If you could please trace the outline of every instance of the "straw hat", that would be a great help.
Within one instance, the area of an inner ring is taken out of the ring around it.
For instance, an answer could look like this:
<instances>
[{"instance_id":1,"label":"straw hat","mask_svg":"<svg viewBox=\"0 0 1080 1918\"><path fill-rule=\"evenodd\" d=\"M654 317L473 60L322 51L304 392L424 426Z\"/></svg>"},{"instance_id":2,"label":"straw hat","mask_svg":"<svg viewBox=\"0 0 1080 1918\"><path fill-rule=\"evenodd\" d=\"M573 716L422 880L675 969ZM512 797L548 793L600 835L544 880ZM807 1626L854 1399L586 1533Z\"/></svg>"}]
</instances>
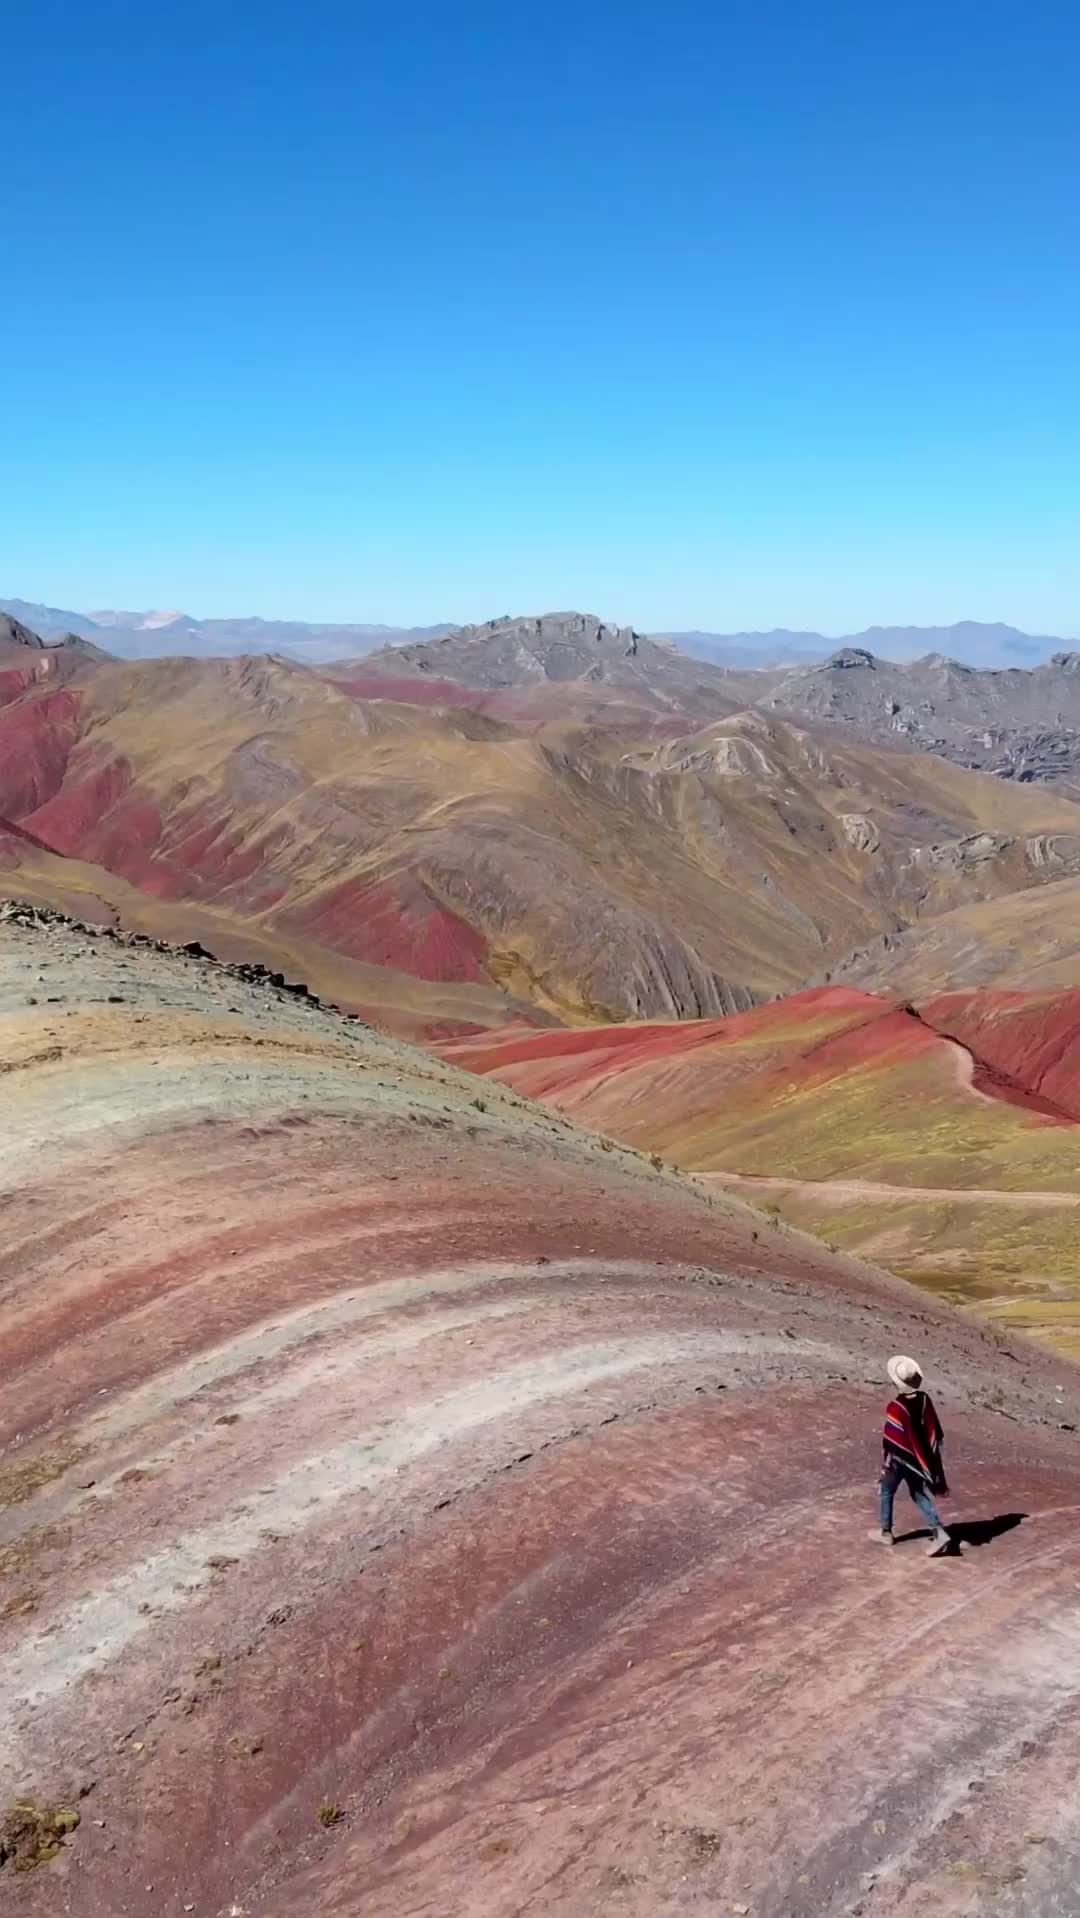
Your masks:
<instances>
[{"instance_id":1,"label":"straw hat","mask_svg":"<svg viewBox=\"0 0 1080 1918\"><path fill-rule=\"evenodd\" d=\"M920 1389L923 1381L921 1369L915 1360L909 1357L900 1355L890 1358L887 1365L887 1372L890 1382L902 1392L913 1392Z\"/></svg>"}]
</instances>

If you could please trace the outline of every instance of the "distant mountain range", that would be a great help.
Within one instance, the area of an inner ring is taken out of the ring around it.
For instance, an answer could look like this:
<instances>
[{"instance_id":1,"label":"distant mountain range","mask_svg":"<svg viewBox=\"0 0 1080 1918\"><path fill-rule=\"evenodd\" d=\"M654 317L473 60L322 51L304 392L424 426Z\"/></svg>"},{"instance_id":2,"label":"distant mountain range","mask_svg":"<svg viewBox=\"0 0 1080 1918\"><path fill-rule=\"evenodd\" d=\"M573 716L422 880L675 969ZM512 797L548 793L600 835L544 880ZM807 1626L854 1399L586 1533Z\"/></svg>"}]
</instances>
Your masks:
<instances>
[{"instance_id":1,"label":"distant mountain range","mask_svg":"<svg viewBox=\"0 0 1080 1918\"><path fill-rule=\"evenodd\" d=\"M247 618L195 618L181 611L95 610L86 614L13 597L0 600L1 609L48 640L74 633L103 647L120 658L135 659L166 656L221 657L271 653L319 664L363 656L379 649L485 630L481 626L462 627L449 622L414 628L362 622L341 624ZM762 668L811 663L842 647L862 648L889 659L904 661L939 652L968 664L997 667L1033 665L1076 642L1054 636L1029 634L1005 624L966 621L947 626L879 626L831 639L815 631L780 630L723 634L695 630L654 633L652 639L672 644L691 657L730 668ZM507 615L485 624L487 628L523 624Z\"/></svg>"},{"instance_id":2,"label":"distant mountain range","mask_svg":"<svg viewBox=\"0 0 1080 1918\"><path fill-rule=\"evenodd\" d=\"M318 664L362 654L387 644L437 638L452 628L442 625L413 629L366 623L335 625L253 618L199 620L182 612L97 610L83 613L14 598L0 600L0 612L6 613L49 641L72 633L95 643L117 657L133 660L170 656L215 657L274 654Z\"/></svg>"},{"instance_id":3,"label":"distant mountain range","mask_svg":"<svg viewBox=\"0 0 1080 1918\"><path fill-rule=\"evenodd\" d=\"M936 652L966 664L985 667L1031 666L1077 642L1046 635L1031 635L1006 624L963 621L946 626L874 626L859 632L830 639L816 632L781 629L721 635L697 631L667 633L662 636L692 656L727 667L765 667L813 663L844 647L865 650L892 661L908 662Z\"/></svg>"}]
</instances>

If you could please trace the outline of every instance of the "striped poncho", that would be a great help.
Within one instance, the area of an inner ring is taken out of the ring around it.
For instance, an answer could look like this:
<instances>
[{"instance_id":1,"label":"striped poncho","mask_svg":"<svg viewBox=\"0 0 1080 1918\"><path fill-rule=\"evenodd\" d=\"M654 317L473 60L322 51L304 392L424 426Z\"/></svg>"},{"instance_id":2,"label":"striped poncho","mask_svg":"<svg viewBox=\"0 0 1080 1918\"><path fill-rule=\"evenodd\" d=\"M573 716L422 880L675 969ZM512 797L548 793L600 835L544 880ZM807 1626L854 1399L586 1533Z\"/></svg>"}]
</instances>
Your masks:
<instances>
[{"instance_id":1,"label":"striped poncho","mask_svg":"<svg viewBox=\"0 0 1080 1918\"><path fill-rule=\"evenodd\" d=\"M908 1472L919 1477L936 1492L944 1493L948 1491L940 1454L944 1435L932 1401L927 1393L920 1391L891 1400L886 1409L883 1436L883 1452L886 1465L894 1460Z\"/></svg>"}]
</instances>

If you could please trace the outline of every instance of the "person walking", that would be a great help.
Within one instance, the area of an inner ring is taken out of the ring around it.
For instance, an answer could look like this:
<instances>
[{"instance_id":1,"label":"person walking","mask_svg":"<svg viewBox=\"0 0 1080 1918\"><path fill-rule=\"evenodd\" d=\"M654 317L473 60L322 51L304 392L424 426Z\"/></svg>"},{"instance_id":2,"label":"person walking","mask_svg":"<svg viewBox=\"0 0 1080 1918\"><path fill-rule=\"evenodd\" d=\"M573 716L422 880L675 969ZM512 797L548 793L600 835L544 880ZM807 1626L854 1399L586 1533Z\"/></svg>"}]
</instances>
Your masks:
<instances>
[{"instance_id":1,"label":"person walking","mask_svg":"<svg viewBox=\"0 0 1080 1918\"><path fill-rule=\"evenodd\" d=\"M909 1356L896 1356L887 1361L887 1375L896 1392L886 1408L883 1435L883 1467L879 1481L879 1529L870 1535L885 1545L894 1544L893 1517L895 1495L903 1484L920 1512L934 1530L929 1556L938 1556L948 1549L952 1540L929 1494L948 1495L948 1488L940 1455L944 1434L930 1395L925 1391L921 1367Z\"/></svg>"}]
</instances>

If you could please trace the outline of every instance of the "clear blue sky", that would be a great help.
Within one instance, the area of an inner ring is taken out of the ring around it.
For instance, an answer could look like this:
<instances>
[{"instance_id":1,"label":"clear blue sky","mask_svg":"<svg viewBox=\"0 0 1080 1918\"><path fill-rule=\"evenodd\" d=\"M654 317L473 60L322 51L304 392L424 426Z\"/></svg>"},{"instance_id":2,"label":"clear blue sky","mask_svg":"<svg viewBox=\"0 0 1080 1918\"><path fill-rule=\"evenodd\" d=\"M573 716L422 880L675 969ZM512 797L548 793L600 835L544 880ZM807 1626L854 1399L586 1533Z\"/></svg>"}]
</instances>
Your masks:
<instances>
[{"instance_id":1,"label":"clear blue sky","mask_svg":"<svg viewBox=\"0 0 1080 1918\"><path fill-rule=\"evenodd\" d=\"M1080 13L1064 0L915 0L905 7L813 0L385 4L38 0L5 20L4 260L0 591L77 607L172 605L193 612L424 622L572 604L649 627L811 626L1002 617L1035 631L1080 632Z\"/></svg>"}]
</instances>

